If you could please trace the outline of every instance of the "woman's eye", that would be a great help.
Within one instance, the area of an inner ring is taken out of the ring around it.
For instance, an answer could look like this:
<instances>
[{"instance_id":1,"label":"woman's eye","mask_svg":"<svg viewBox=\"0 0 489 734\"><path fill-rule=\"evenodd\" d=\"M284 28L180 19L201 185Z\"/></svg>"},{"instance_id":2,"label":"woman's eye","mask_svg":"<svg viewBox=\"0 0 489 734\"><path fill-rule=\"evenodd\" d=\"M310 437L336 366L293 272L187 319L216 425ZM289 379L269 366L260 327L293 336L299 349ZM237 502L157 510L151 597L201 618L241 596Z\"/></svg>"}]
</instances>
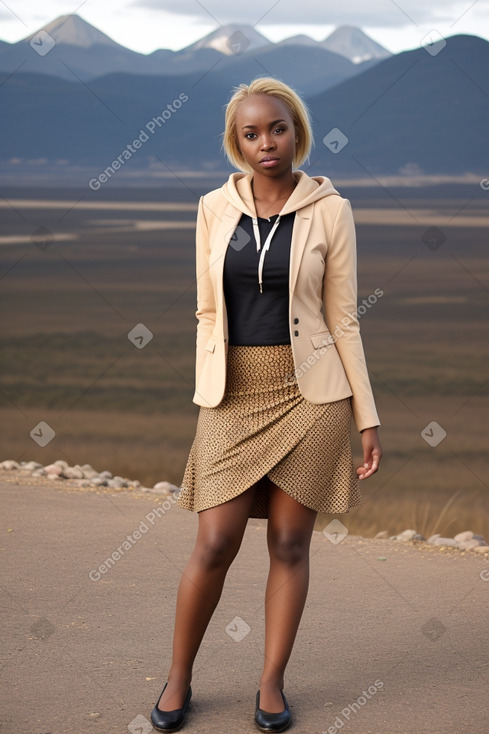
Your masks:
<instances>
[{"instance_id":1,"label":"woman's eye","mask_svg":"<svg viewBox=\"0 0 489 734\"><path fill-rule=\"evenodd\" d=\"M245 138L250 139L248 136L251 135L256 135L255 133L251 132L245 134ZM274 130L274 132L280 131L281 132L285 131L284 130L284 128L279 127Z\"/></svg>"}]
</instances>

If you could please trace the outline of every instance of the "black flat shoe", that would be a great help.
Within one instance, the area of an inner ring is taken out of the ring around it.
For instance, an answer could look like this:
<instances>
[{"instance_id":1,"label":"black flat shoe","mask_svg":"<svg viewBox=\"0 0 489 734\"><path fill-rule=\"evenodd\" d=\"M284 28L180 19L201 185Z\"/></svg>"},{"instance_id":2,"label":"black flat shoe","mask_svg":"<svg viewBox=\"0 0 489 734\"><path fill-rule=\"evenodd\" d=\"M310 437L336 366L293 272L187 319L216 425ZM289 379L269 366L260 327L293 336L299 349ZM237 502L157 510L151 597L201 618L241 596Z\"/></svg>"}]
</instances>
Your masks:
<instances>
[{"instance_id":1,"label":"black flat shoe","mask_svg":"<svg viewBox=\"0 0 489 734\"><path fill-rule=\"evenodd\" d=\"M168 683L167 681L151 714L151 721L155 729L165 732L173 732L178 730L183 724L186 712L188 708L192 694L191 686L190 685L182 708L169 711L163 711L158 708L158 704Z\"/></svg>"},{"instance_id":2,"label":"black flat shoe","mask_svg":"<svg viewBox=\"0 0 489 734\"><path fill-rule=\"evenodd\" d=\"M283 711L276 713L267 712L259 708L260 698L260 690L258 689L256 696L255 725L263 732L282 732L291 724L291 715L287 700L283 692L281 692L285 707Z\"/></svg>"}]
</instances>

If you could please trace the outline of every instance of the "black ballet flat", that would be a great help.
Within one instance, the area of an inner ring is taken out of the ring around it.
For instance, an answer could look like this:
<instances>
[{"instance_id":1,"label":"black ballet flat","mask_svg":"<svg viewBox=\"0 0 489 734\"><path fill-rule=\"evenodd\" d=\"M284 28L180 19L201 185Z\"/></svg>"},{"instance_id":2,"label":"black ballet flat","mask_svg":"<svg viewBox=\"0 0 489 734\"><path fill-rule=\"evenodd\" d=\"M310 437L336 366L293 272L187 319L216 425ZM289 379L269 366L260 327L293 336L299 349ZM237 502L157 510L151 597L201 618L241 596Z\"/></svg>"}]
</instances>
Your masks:
<instances>
[{"instance_id":1,"label":"black ballet flat","mask_svg":"<svg viewBox=\"0 0 489 734\"><path fill-rule=\"evenodd\" d=\"M185 715L189 705L192 694L191 686L190 685L182 708L169 711L163 711L158 708L158 704L168 683L167 681L151 714L151 721L155 729L164 732L175 732L181 727L184 721Z\"/></svg>"},{"instance_id":2,"label":"black ballet flat","mask_svg":"<svg viewBox=\"0 0 489 734\"><path fill-rule=\"evenodd\" d=\"M283 711L276 713L267 712L259 708L260 696L260 690L258 689L256 697L255 723L259 730L263 732L282 732L291 724L291 714L288 703L282 690L281 693L285 707Z\"/></svg>"}]
</instances>

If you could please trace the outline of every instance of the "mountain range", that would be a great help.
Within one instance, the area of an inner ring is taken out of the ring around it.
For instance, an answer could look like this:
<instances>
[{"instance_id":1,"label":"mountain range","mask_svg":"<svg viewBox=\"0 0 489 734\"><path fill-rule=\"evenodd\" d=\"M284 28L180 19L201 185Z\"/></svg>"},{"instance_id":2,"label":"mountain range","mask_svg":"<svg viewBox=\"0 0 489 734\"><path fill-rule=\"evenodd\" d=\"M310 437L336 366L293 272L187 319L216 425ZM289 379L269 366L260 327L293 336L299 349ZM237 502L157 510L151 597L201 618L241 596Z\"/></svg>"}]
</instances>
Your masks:
<instances>
[{"instance_id":1,"label":"mountain range","mask_svg":"<svg viewBox=\"0 0 489 734\"><path fill-rule=\"evenodd\" d=\"M274 44L249 26L225 26L179 52L160 50L145 57L121 46L75 15L60 23L60 18L18 44L0 44L0 101L3 108L0 159L3 168L33 161L69 166L90 166L96 175L116 160L139 135L148 138L120 165L125 169L145 169L160 162L173 170L232 171L220 147L225 107L233 86L269 74L293 86L310 108L315 144L304 170L361 176L416 173L487 174L487 130L489 126L489 43L478 36L457 35L446 38L438 48L422 47L393 55L369 45L370 39L358 29L344 27L320 43L299 35ZM50 44L51 37L56 44L42 57L35 43ZM23 55L7 62L8 54L24 42ZM161 69L142 70L143 59ZM324 47L328 39L337 51Z\"/></svg>"},{"instance_id":2,"label":"mountain range","mask_svg":"<svg viewBox=\"0 0 489 734\"><path fill-rule=\"evenodd\" d=\"M321 58L324 65L331 64L334 60L331 53L341 56L345 61L342 68L345 75L356 73L355 66L390 56L390 52L368 37L361 29L345 26L336 29L328 38L318 42L307 36L295 36L277 43L272 42L250 25L232 24L221 26L198 41L178 51L159 49L149 54L138 53L119 44L77 15L64 15L47 24L37 31L18 42L11 44L4 42L0 46L0 72L13 72L20 68L24 72L42 73L74 81L75 77L86 81L115 72L126 72L136 74L170 75L190 73L208 68L213 64L219 64L221 70L241 56L248 59L265 54L265 58L272 58L276 66L282 63L290 64L290 46L301 46L316 50L316 58ZM44 48L53 45L44 56L31 52L42 50L44 38Z\"/></svg>"}]
</instances>

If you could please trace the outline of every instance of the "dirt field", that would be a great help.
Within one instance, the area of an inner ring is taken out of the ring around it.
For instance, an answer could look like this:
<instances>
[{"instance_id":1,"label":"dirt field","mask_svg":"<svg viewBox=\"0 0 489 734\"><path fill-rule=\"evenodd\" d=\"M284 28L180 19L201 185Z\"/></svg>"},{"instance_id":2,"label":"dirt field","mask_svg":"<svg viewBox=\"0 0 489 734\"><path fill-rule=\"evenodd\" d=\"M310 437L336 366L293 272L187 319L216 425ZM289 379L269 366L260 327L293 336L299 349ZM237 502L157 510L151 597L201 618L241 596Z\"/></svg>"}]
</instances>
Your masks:
<instances>
[{"instance_id":1,"label":"dirt field","mask_svg":"<svg viewBox=\"0 0 489 734\"><path fill-rule=\"evenodd\" d=\"M199 407L192 403L195 338L194 228L197 197L209 189L200 182L198 186L117 192L95 195L80 191L7 189L1 209L0 265L2 310L0 407L3 424L0 457L48 462L61 458L137 479L147 486L164 479L179 485L194 432ZM381 472L362 484L365 504L341 518L353 533L370 536L383 529L393 534L411 526L423 533L453 534L469 528L489 538L487 465L488 391L488 194L472 183L409 189L392 185L373 189L350 186L337 187L352 203L357 224L359 304L379 287L384 295L362 315L361 326L371 378L382 423L381 436L385 453ZM36 445L28 433L42 419L56 429L55 439L43 449ZM154 334L145 349L137 350L126 335L140 322ZM435 420L448 435L436 446L429 445L421 434ZM359 436L352 432L356 459L361 463Z\"/></svg>"}]
</instances>

